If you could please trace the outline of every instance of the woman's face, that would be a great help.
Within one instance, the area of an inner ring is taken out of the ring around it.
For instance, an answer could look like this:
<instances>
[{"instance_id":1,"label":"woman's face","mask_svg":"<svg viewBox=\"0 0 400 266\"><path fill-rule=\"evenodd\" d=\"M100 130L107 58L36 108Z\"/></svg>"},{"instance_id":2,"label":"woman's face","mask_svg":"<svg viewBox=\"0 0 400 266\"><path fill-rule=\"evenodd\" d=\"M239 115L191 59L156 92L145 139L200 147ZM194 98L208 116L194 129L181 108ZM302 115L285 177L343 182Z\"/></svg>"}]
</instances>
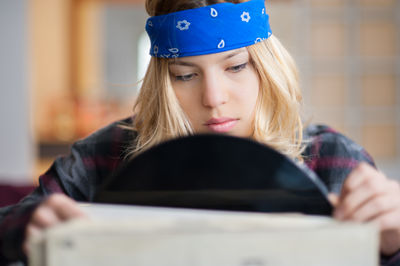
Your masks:
<instances>
[{"instance_id":1,"label":"woman's face","mask_svg":"<svg viewBox=\"0 0 400 266\"><path fill-rule=\"evenodd\" d=\"M250 61L249 55L246 48L233 50L215 54L178 58L169 62L169 70L173 88L182 108L188 117L196 133L218 133L241 137L248 137L252 134L253 130L254 111L259 91L259 79L255 70Z\"/></svg>"}]
</instances>

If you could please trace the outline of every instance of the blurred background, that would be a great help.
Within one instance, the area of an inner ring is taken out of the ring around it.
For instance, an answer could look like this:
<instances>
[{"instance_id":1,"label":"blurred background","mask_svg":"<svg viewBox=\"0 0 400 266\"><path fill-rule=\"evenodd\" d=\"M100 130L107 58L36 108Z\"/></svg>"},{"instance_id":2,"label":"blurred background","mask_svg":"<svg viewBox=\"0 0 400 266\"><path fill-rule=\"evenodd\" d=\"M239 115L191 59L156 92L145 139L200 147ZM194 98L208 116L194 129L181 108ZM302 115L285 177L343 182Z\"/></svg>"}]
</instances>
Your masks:
<instances>
[{"instance_id":1,"label":"blurred background","mask_svg":"<svg viewBox=\"0 0 400 266\"><path fill-rule=\"evenodd\" d=\"M144 31L145 18L144 0L0 0L0 7L0 184L35 184L38 176L46 170L57 155L68 153L69 145L76 140L115 120L131 115L139 82L147 66L149 42ZM268 0L266 4L270 14L273 32L294 56L299 66L304 97L305 122L328 124L363 145L377 161L379 167L391 177L400 179L400 0Z\"/></svg>"}]
</instances>

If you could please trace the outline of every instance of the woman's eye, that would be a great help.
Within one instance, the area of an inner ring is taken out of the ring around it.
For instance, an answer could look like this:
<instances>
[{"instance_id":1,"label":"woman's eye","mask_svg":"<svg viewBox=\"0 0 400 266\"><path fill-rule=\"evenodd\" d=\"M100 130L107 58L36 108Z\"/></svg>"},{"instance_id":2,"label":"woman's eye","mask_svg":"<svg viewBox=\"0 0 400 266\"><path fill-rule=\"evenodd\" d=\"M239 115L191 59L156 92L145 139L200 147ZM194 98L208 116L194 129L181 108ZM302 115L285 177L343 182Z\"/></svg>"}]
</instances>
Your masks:
<instances>
[{"instance_id":1,"label":"woman's eye","mask_svg":"<svg viewBox=\"0 0 400 266\"><path fill-rule=\"evenodd\" d=\"M189 81L194 78L195 74L189 74L187 75L175 76L175 80L178 81Z\"/></svg>"},{"instance_id":2,"label":"woman's eye","mask_svg":"<svg viewBox=\"0 0 400 266\"><path fill-rule=\"evenodd\" d=\"M245 64L242 64L228 68L228 70L232 71L233 72L238 72L245 68L247 65L247 63L243 63Z\"/></svg>"}]
</instances>

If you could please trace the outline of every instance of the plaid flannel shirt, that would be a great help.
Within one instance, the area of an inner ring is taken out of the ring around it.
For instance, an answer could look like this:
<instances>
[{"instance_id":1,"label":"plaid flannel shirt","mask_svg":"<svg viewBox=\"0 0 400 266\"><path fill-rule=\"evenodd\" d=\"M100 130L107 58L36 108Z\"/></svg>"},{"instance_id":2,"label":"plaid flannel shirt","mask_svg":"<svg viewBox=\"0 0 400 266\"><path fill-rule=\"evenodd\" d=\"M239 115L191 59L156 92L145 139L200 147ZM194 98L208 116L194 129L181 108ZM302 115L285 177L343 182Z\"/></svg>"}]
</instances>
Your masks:
<instances>
[{"instance_id":1,"label":"plaid flannel shirt","mask_svg":"<svg viewBox=\"0 0 400 266\"><path fill-rule=\"evenodd\" d=\"M48 171L39 178L39 186L29 195L22 200L18 204L0 209L0 266L13 261L18 261L26 262L26 257L23 253L21 247L24 237L25 228L34 209L49 195L53 193L64 193L78 201L92 201L98 187L123 161L127 147L131 144L137 133L123 128L118 124L132 124L132 117L124 120L116 122L73 144L69 155L57 158ZM340 193L342 184L347 176L362 160L374 166L372 158L366 153L364 149L346 137L325 126L309 126L305 131L305 139L308 139L307 146L303 154L307 166L317 174L327 187L330 192ZM381 256L381 265L400 265L400 254L399 253L389 258Z\"/></svg>"}]
</instances>

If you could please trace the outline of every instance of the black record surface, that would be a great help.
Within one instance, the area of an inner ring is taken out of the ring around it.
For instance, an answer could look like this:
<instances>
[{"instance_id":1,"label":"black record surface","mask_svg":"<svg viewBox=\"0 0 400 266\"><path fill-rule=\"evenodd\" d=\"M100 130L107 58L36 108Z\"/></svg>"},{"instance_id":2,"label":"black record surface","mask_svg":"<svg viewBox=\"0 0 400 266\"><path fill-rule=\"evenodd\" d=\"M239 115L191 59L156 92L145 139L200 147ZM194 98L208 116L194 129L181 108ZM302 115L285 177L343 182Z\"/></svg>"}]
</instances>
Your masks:
<instances>
[{"instance_id":1,"label":"black record surface","mask_svg":"<svg viewBox=\"0 0 400 266\"><path fill-rule=\"evenodd\" d=\"M218 135L196 135L175 139L158 145L142 153L124 165L107 179L96 195L94 202L128 204L152 206L191 208L264 212L298 212L307 214L330 215L332 211L332 207L327 199L327 190L322 182L310 171L304 170L291 160L269 147L247 139Z\"/></svg>"}]
</instances>

